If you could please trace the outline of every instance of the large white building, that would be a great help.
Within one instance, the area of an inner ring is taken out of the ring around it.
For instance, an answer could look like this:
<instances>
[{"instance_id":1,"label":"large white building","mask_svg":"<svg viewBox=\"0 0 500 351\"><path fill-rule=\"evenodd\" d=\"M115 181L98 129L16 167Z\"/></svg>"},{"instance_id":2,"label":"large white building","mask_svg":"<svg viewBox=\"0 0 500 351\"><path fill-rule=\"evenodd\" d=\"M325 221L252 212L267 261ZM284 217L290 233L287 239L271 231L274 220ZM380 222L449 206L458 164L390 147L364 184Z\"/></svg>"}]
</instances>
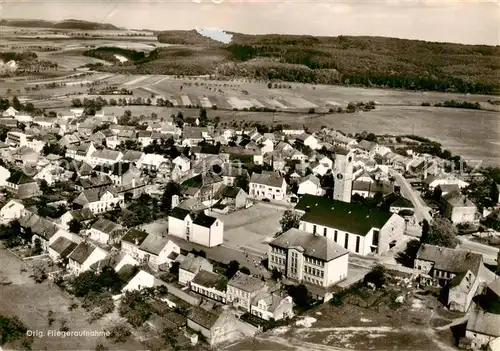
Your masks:
<instances>
[{"instance_id":1,"label":"large white building","mask_svg":"<svg viewBox=\"0 0 500 351\"><path fill-rule=\"evenodd\" d=\"M348 257L349 251L324 236L311 234L298 229L292 228L269 243L268 256L269 261L268 265L269 269L276 269L281 272L287 278L301 282L305 282L323 287L329 287L347 278L348 266Z\"/></svg>"},{"instance_id":2,"label":"large white building","mask_svg":"<svg viewBox=\"0 0 500 351\"><path fill-rule=\"evenodd\" d=\"M285 179L278 174L273 172L264 172L261 174L253 173L250 180L249 188L250 196L259 199L280 200L284 200L286 196L287 185Z\"/></svg>"},{"instance_id":3,"label":"large white building","mask_svg":"<svg viewBox=\"0 0 500 351\"><path fill-rule=\"evenodd\" d=\"M365 255L374 252L379 254L385 252L403 238L405 227L405 220L398 215L358 204L353 204L311 195L303 195L294 210L301 216L299 228L304 231L317 235L324 236L348 250L359 255Z\"/></svg>"},{"instance_id":4,"label":"large white building","mask_svg":"<svg viewBox=\"0 0 500 351\"><path fill-rule=\"evenodd\" d=\"M223 243L223 238L224 224L221 220L214 217L208 216L203 213L195 213L176 206L171 212L168 219L168 231L170 235L176 236L188 241L193 242L208 247L213 247Z\"/></svg>"}]
</instances>

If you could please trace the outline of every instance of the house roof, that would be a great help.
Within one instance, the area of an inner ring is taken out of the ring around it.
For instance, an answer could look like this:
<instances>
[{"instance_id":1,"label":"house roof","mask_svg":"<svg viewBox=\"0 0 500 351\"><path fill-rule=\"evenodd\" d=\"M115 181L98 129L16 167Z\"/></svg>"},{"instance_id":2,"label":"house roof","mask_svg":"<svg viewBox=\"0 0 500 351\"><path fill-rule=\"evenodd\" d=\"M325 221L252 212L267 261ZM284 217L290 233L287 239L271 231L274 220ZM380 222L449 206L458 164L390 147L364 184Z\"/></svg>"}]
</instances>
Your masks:
<instances>
[{"instance_id":1,"label":"house roof","mask_svg":"<svg viewBox=\"0 0 500 351\"><path fill-rule=\"evenodd\" d=\"M114 187L108 186L110 187L104 187L85 189L74 201L74 203L83 206L87 204L99 201L103 196L105 193L109 192L115 196L116 196L116 191Z\"/></svg>"},{"instance_id":2,"label":"house roof","mask_svg":"<svg viewBox=\"0 0 500 351\"><path fill-rule=\"evenodd\" d=\"M59 254L59 256L64 257L68 256L77 246L77 244L66 238L61 236L54 242L50 245L50 248Z\"/></svg>"},{"instance_id":3,"label":"house roof","mask_svg":"<svg viewBox=\"0 0 500 351\"><path fill-rule=\"evenodd\" d=\"M118 162L110 166L104 166L101 168L100 166L97 166L93 169L97 170L101 170L102 169L102 172L105 173L111 174L115 176L121 176L123 175L130 170L130 169L139 171L132 163L126 162Z\"/></svg>"},{"instance_id":4,"label":"house roof","mask_svg":"<svg viewBox=\"0 0 500 351\"><path fill-rule=\"evenodd\" d=\"M19 185L33 183L36 181L34 179L28 176L21 171L15 171L15 172L11 174L9 178L6 180L7 182Z\"/></svg>"},{"instance_id":5,"label":"house roof","mask_svg":"<svg viewBox=\"0 0 500 351\"><path fill-rule=\"evenodd\" d=\"M105 149L101 149L103 150L97 150L92 153L91 157L109 160L116 160L119 156L121 153L120 151Z\"/></svg>"},{"instance_id":6,"label":"house roof","mask_svg":"<svg viewBox=\"0 0 500 351\"><path fill-rule=\"evenodd\" d=\"M257 306L259 302L259 301L264 300L264 301L268 307L266 311L273 312L274 312L280 304L284 297L281 296L275 293L273 293L265 291L262 291L257 294L253 300L252 305Z\"/></svg>"},{"instance_id":7,"label":"house roof","mask_svg":"<svg viewBox=\"0 0 500 351\"><path fill-rule=\"evenodd\" d=\"M188 316L188 318L197 324L205 328L210 330L215 324L219 318L220 314L214 312L208 311L200 307L196 307L191 310L191 311Z\"/></svg>"},{"instance_id":8,"label":"house roof","mask_svg":"<svg viewBox=\"0 0 500 351\"><path fill-rule=\"evenodd\" d=\"M456 274L465 272L469 270L475 275L477 276L482 262L482 255L466 251L426 244L422 244L417 254L417 259L434 262L434 269L454 273Z\"/></svg>"},{"instance_id":9,"label":"house roof","mask_svg":"<svg viewBox=\"0 0 500 351\"><path fill-rule=\"evenodd\" d=\"M469 314L469 318L467 324L466 330L481 334L496 337L500 337L500 314L495 314L482 311L478 310L473 312Z\"/></svg>"},{"instance_id":10,"label":"house roof","mask_svg":"<svg viewBox=\"0 0 500 351\"><path fill-rule=\"evenodd\" d=\"M309 175L304 177L299 180L299 184L301 184L305 182L310 181L315 185L318 187L320 187L320 182L319 178L312 174Z\"/></svg>"},{"instance_id":11,"label":"house roof","mask_svg":"<svg viewBox=\"0 0 500 351\"><path fill-rule=\"evenodd\" d=\"M69 256L69 259L71 259L79 263L79 264L83 264L90 256L96 248L95 246L87 242L81 242Z\"/></svg>"},{"instance_id":12,"label":"house roof","mask_svg":"<svg viewBox=\"0 0 500 351\"><path fill-rule=\"evenodd\" d=\"M190 214L193 219L193 223L204 227L209 228L217 221L217 218L210 216L206 215L202 212L194 214Z\"/></svg>"},{"instance_id":13,"label":"house roof","mask_svg":"<svg viewBox=\"0 0 500 351\"><path fill-rule=\"evenodd\" d=\"M364 236L373 228L377 228L381 229L394 214L384 211L359 204L349 203L306 194L300 198L300 200L294 209L306 212L301 220L321 225Z\"/></svg>"},{"instance_id":14,"label":"house roof","mask_svg":"<svg viewBox=\"0 0 500 351\"><path fill-rule=\"evenodd\" d=\"M262 289L266 284L260 279L244 273L239 271L229 280L228 285L247 292L253 292Z\"/></svg>"},{"instance_id":15,"label":"house roof","mask_svg":"<svg viewBox=\"0 0 500 351\"><path fill-rule=\"evenodd\" d=\"M466 196L462 194L458 191L453 191L443 196L443 198L450 206L455 207L476 207Z\"/></svg>"},{"instance_id":16,"label":"house roof","mask_svg":"<svg viewBox=\"0 0 500 351\"><path fill-rule=\"evenodd\" d=\"M120 230L124 228L119 225L109 220L104 218L101 218L95 222L91 227L91 228L102 232L108 234L108 235L117 230Z\"/></svg>"},{"instance_id":17,"label":"house roof","mask_svg":"<svg viewBox=\"0 0 500 351\"><path fill-rule=\"evenodd\" d=\"M120 280L126 284L127 284L136 276L139 271L139 267L129 264L124 264L117 273Z\"/></svg>"},{"instance_id":18,"label":"house roof","mask_svg":"<svg viewBox=\"0 0 500 351\"><path fill-rule=\"evenodd\" d=\"M202 133L204 132L208 132L208 128L196 127L189 127L187 126L183 128L183 132L182 135L184 139L203 139Z\"/></svg>"},{"instance_id":19,"label":"house roof","mask_svg":"<svg viewBox=\"0 0 500 351\"><path fill-rule=\"evenodd\" d=\"M132 228L130 228L124 236L123 235L122 241L128 242L135 245L140 246L148 236L148 233Z\"/></svg>"},{"instance_id":20,"label":"house roof","mask_svg":"<svg viewBox=\"0 0 500 351\"><path fill-rule=\"evenodd\" d=\"M121 251L122 250L116 250L114 249L108 253L105 258L96 262L92 264L90 268L94 270L95 271L100 271L105 267L115 268L127 254Z\"/></svg>"},{"instance_id":21,"label":"house roof","mask_svg":"<svg viewBox=\"0 0 500 351\"><path fill-rule=\"evenodd\" d=\"M411 201L401 196L400 195L391 205L391 207L395 207L410 208L414 208L414 207Z\"/></svg>"},{"instance_id":22,"label":"house roof","mask_svg":"<svg viewBox=\"0 0 500 351\"><path fill-rule=\"evenodd\" d=\"M323 236L319 236L299 230L300 229L292 228L268 244L286 249L291 248L302 248L304 255L322 260L327 262L349 253L350 252L333 241Z\"/></svg>"},{"instance_id":23,"label":"house roof","mask_svg":"<svg viewBox=\"0 0 500 351\"><path fill-rule=\"evenodd\" d=\"M213 288L222 291L226 291L227 282L227 278L223 275L208 271L201 269L196 275L191 282L208 288ZM222 290L220 289L225 288Z\"/></svg>"},{"instance_id":24,"label":"house roof","mask_svg":"<svg viewBox=\"0 0 500 351\"><path fill-rule=\"evenodd\" d=\"M352 190L355 191L368 191L371 193L378 193L387 194L392 193L394 189L393 185L387 182L370 182L354 180L352 186Z\"/></svg>"},{"instance_id":25,"label":"house roof","mask_svg":"<svg viewBox=\"0 0 500 351\"><path fill-rule=\"evenodd\" d=\"M208 260L200 256L195 256L194 254L190 253L185 257L185 258L183 262L180 264L179 268L192 273L196 273L199 271L203 264L207 263L209 264Z\"/></svg>"},{"instance_id":26,"label":"house roof","mask_svg":"<svg viewBox=\"0 0 500 351\"><path fill-rule=\"evenodd\" d=\"M466 270L468 271L456 275L450 282L450 288L452 288L456 290L459 290L464 293L469 293L472 288L476 279L476 277L470 270Z\"/></svg>"},{"instance_id":27,"label":"house roof","mask_svg":"<svg viewBox=\"0 0 500 351\"><path fill-rule=\"evenodd\" d=\"M37 234L46 240L49 240L52 236L56 234L59 228L55 223L45 218L39 216L29 211L27 214L20 218L20 223L23 228L30 227L33 234Z\"/></svg>"},{"instance_id":28,"label":"house roof","mask_svg":"<svg viewBox=\"0 0 500 351\"><path fill-rule=\"evenodd\" d=\"M124 154L122 158L122 161L135 162L137 161L144 155L143 152L134 150L127 150Z\"/></svg>"},{"instance_id":29,"label":"house roof","mask_svg":"<svg viewBox=\"0 0 500 351\"><path fill-rule=\"evenodd\" d=\"M254 183L259 184L266 185L268 186L281 188L283 184L284 178L279 175L278 173L272 172L264 172L261 174L257 173L253 173L250 180L250 183Z\"/></svg>"},{"instance_id":30,"label":"house roof","mask_svg":"<svg viewBox=\"0 0 500 351\"><path fill-rule=\"evenodd\" d=\"M83 208L85 209L80 209L71 211L69 212L73 219L80 221L84 221L92 219L95 217L91 210L87 208Z\"/></svg>"},{"instance_id":31,"label":"house roof","mask_svg":"<svg viewBox=\"0 0 500 351\"><path fill-rule=\"evenodd\" d=\"M500 297L500 277L496 276L496 277L488 286L488 288L498 296Z\"/></svg>"},{"instance_id":32,"label":"house roof","mask_svg":"<svg viewBox=\"0 0 500 351\"><path fill-rule=\"evenodd\" d=\"M371 151L377 145L375 142L371 142L366 140L362 140L356 145L360 148L366 151Z\"/></svg>"},{"instance_id":33,"label":"house roof","mask_svg":"<svg viewBox=\"0 0 500 351\"><path fill-rule=\"evenodd\" d=\"M108 175L99 175L97 176L93 176L86 178L80 178L78 181L79 185L80 185L85 189L100 187L109 186L107 185L112 185L113 183L111 179ZM90 171L92 171L92 167L90 165ZM83 169L83 164L82 167ZM85 174L80 174L83 175Z\"/></svg>"},{"instance_id":34,"label":"house roof","mask_svg":"<svg viewBox=\"0 0 500 351\"><path fill-rule=\"evenodd\" d=\"M440 184L436 187L439 188L442 192L443 193L449 193L455 191L459 192L460 190L460 188L458 184Z\"/></svg>"},{"instance_id":35,"label":"house roof","mask_svg":"<svg viewBox=\"0 0 500 351\"><path fill-rule=\"evenodd\" d=\"M241 188L233 186L226 186L223 190L222 195L223 197L232 198L236 198L237 196L242 190Z\"/></svg>"},{"instance_id":36,"label":"house roof","mask_svg":"<svg viewBox=\"0 0 500 351\"><path fill-rule=\"evenodd\" d=\"M154 234L149 234L144 240L140 246L139 249L146 252L150 253L154 255L158 255L167 244L168 244L169 240L158 235Z\"/></svg>"},{"instance_id":37,"label":"house roof","mask_svg":"<svg viewBox=\"0 0 500 351\"><path fill-rule=\"evenodd\" d=\"M169 214L169 217L173 217L178 219L183 220L187 217L186 216L190 214L190 211L179 207L174 207Z\"/></svg>"}]
</instances>

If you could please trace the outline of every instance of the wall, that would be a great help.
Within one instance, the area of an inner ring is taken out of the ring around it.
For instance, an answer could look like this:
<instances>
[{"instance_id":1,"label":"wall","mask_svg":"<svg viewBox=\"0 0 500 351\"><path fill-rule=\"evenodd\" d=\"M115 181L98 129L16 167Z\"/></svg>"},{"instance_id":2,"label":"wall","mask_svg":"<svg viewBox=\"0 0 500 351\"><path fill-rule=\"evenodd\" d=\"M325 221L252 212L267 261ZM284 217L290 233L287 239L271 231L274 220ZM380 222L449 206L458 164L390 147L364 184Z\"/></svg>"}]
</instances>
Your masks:
<instances>
[{"instance_id":1,"label":"wall","mask_svg":"<svg viewBox=\"0 0 500 351\"><path fill-rule=\"evenodd\" d=\"M326 263L325 266L325 285L330 286L342 280L347 278L348 270L348 260L349 254L344 255Z\"/></svg>"},{"instance_id":2,"label":"wall","mask_svg":"<svg viewBox=\"0 0 500 351\"><path fill-rule=\"evenodd\" d=\"M390 242L394 240L398 241L402 239L404 234L406 224L404 219L398 215L394 214L392 216L380 230L378 248L377 253L380 254L385 252L389 250L389 246Z\"/></svg>"},{"instance_id":3,"label":"wall","mask_svg":"<svg viewBox=\"0 0 500 351\"><path fill-rule=\"evenodd\" d=\"M81 271L87 271L90 267L94 263L103 259L106 257L107 253L106 251L98 247L96 247L92 253L82 265L81 269L83 270Z\"/></svg>"},{"instance_id":4,"label":"wall","mask_svg":"<svg viewBox=\"0 0 500 351\"><path fill-rule=\"evenodd\" d=\"M176 236L185 239L186 235L186 228L185 221L174 217L169 216L168 219L168 231L170 235Z\"/></svg>"},{"instance_id":5,"label":"wall","mask_svg":"<svg viewBox=\"0 0 500 351\"><path fill-rule=\"evenodd\" d=\"M214 223L211 228L207 228L193 223L191 229L192 229L192 233L189 241L208 247L213 247L219 245L223 243L223 233L224 227L223 222L218 219Z\"/></svg>"},{"instance_id":6,"label":"wall","mask_svg":"<svg viewBox=\"0 0 500 351\"><path fill-rule=\"evenodd\" d=\"M208 287L202 285L196 284L195 283L191 281L190 289L195 292L202 295L214 300L224 303L226 303L227 296L226 291L220 291L214 288Z\"/></svg>"},{"instance_id":7,"label":"wall","mask_svg":"<svg viewBox=\"0 0 500 351\"><path fill-rule=\"evenodd\" d=\"M95 241L105 244L107 244L109 240L109 235L93 228L91 228L88 233L89 233L90 238Z\"/></svg>"},{"instance_id":8,"label":"wall","mask_svg":"<svg viewBox=\"0 0 500 351\"><path fill-rule=\"evenodd\" d=\"M194 273L181 269L179 269L179 283L183 285L187 285L191 282L195 275Z\"/></svg>"},{"instance_id":9,"label":"wall","mask_svg":"<svg viewBox=\"0 0 500 351\"><path fill-rule=\"evenodd\" d=\"M451 288L449 292L448 302L450 309L462 312L467 312L478 287L479 279L474 276L475 280L473 284L472 284L471 288L468 293L464 293L458 289Z\"/></svg>"},{"instance_id":10,"label":"wall","mask_svg":"<svg viewBox=\"0 0 500 351\"><path fill-rule=\"evenodd\" d=\"M298 190L298 194L300 195L305 194L316 195L320 195L320 190L322 189L318 187L310 181L309 180L305 182L300 184Z\"/></svg>"},{"instance_id":11,"label":"wall","mask_svg":"<svg viewBox=\"0 0 500 351\"><path fill-rule=\"evenodd\" d=\"M473 222L475 219L476 208L474 207L455 207L452 209L451 216L449 216L448 211L449 205L447 205L447 217L451 219L452 222L456 224L456 223Z\"/></svg>"}]
</instances>

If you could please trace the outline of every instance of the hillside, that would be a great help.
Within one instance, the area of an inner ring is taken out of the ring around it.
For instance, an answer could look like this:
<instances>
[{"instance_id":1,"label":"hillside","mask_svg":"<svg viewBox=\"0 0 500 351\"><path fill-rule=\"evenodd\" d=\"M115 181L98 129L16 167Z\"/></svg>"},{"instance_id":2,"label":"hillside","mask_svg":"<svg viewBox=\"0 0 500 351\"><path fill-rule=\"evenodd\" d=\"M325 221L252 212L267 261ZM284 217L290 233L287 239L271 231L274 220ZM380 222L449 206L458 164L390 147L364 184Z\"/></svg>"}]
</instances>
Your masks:
<instances>
[{"instance_id":1,"label":"hillside","mask_svg":"<svg viewBox=\"0 0 500 351\"><path fill-rule=\"evenodd\" d=\"M157 38L160 42L198 47L197 55L201 58L209 55L205 50L213 50L214 47L225 52L218 64L203 68L204 73L215 73L230 76L246 76L260 79L294 81L312 83L358 85L422 90L451 91L492 94L500 92L500 47L427 42L422 41L377 37L354 37L350 36L324 37L289 35L248 35L234 32L232 44L223 45L201 35L195 31L170 31L160 33ZM189 68L189 62L184 60L184 65ZM190 74L185 71L178 74Z\"/></svg>"},{"instance_id":2,"label":"hillside","mask_svg":"<svg viewBox=\"0 0 500 351\"><path fill-rule=\"evenodd\" d=\"M0 22L0 26L20 27L29 28L44 28L63 29L86 30L120 30L120 28L108 23L100 23L92 22L70 19L58 22L54 22L43 20L17 19L2 19Z\"/></svg>"}]
</instances>

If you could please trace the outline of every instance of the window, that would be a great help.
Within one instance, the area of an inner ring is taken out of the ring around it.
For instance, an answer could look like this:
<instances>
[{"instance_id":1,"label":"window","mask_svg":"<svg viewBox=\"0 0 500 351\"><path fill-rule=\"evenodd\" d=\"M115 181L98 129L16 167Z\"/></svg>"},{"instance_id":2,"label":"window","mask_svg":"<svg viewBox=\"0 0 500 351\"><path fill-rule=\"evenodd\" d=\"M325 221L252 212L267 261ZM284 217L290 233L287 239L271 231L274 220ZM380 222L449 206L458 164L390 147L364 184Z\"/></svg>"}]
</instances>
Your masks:
<instances>
[{"instance_id":1,"label":"window","mask_svg":"<svg viewBox=\"0 0 500 351\"><path fill-rule=\"evenodd\" d=\"M337 242L338 238L338 232L336 229L334 232L334 241Z\"/></svg>"},{"instance_id":2,"label":"window","mask_svg":"<svg viewBox=\"0 0 500 351\"><path fill-rule=\"evenodd\" d=\"M347 250L348 246L348 240L349 238L348 233L345 233L345 241L344 246Z\"/></svg>"},{"instance_id":3,"label":"window","mask_svg":"<svg viewBox=\"0 0 500 351\"><path fill-rule=\"evenodd\" d=\"M326 238L327 234L327 230L326 226L323 230L323 234Z\"/></svg>"},{"instance_id":4,"label":"window","mask_svg":"<svg viewBox=\"0 0 500 351\"><path fill-rule=\"evenodd\" d=\"M378 246L379 236L379 230L375 230L373 231L372 246Z\"/></svg>"},{"instance_id":5,"label":"window","mask_svg":"<svg viewBox=\"0 0 500 351\"><path fill-rule=\"evenodd\" d=\"M359 253L360 245L360 237L358 236L356 236L356 247L355 252L358 253Z\"/></svg>"},{"instance_id":6,"label":"window","mask_svg":"<svg viewBox=\"0 0 500 351\"><path fill-rule=\"evenodd\" d=\"M316 234L317 226L315 225L313 225L313 234Z\"/></svg>"}]
</instances>

